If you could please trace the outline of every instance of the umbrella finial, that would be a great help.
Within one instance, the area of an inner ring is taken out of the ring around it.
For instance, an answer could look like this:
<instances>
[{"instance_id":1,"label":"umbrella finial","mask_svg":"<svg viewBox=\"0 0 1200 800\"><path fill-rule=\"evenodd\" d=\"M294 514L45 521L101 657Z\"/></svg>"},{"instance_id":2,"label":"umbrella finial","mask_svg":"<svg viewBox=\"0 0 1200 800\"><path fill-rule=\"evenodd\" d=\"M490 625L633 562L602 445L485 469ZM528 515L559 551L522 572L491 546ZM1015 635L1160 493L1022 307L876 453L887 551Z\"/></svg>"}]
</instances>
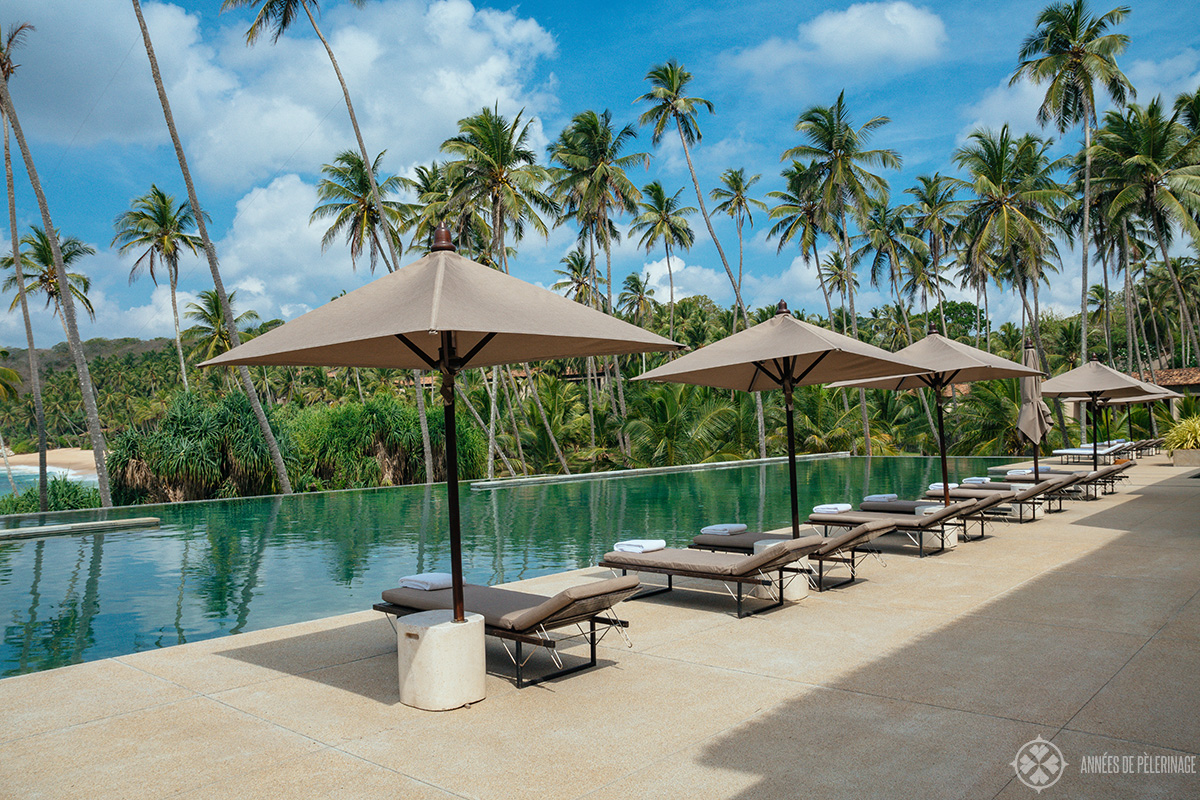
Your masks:
<instances>
[{"instance_id":1,"label":"umbrella finial","mask_svg":"<svg viewBox=\"0 0 1200 800\"><path fill-rule=\"evenodd\" d=\"M930 321L927 331L927 335L933 335L938 334L938 330L936 324Z\"/></svg>"},{"instance_id":2,"label":"umbrella finial","mask_svg":"<svg viewBox=\"0 0 1200 800\"><path fill-rule=\"evenodd\" d=\"M450 233L444 222L440 222L434 232L434 242L431 248L431 252L447 251L454 252L456 249L452 242Z\"/></svg>"},{"instance_id":3,"label":"umbrella finial","mask_svg":"<svg viewBox=\"0 0 1200 800\"><path fill-rule=\"evenodd\" d=\"M1025 349L1034 349L1034 344L1031 338L1026 337L1024 345Z\"/></svg>"},{"instance_id":4,"label":"umbrella finial","mask_svg":"<svg viewBox=\"0 0 1200 800\"><path fill-rule=\"evenodd\" d=\"M791 316L791 313L788 308L787 304L785 300L781 299L777 306L776 315L782 315Z\"/></svg>"}]
</instances>

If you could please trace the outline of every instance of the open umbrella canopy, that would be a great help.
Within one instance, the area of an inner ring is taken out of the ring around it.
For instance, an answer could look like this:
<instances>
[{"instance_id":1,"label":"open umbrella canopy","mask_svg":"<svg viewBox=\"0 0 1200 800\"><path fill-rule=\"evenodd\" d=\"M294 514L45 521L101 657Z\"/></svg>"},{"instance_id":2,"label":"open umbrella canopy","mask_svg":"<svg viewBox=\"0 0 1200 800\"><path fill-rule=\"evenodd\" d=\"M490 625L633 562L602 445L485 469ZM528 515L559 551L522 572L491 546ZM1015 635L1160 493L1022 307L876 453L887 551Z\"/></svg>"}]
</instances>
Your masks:
<instances>
[{"instance_id":1,"label":"open umbrella canopy","mask_svg":"<svg viewBox=\"0 0 1200 800\"><path fill-rule=\"evenodd\" d=\"M783 388L786 379L792 386L815 385L829 382L927 371L924 367L883 349L794 318L781 300L776 315L769 320L712 343L639 376L641 380L666 381L745 391L756 391Z\"/></svg>"},{"instance_id":2,"label":"open umbrella canopy","mask_svg":"<svg viewBox=\"0 0 1200 800\"><path fill-rule=\"evenodd\" d=\"M682 345L457 255L444 225L438 225L431 254L208 361L201 366L234 364L304 366L335 366L433 369L441 372L446 436L445 453L454 620L464 621L462 566L455 425L455 377L461 369L524 361L682 349Z\"/></svg>"},{"instance_id":3,"label":"open umbrella canopy","mask_svg":"<svg viewBox=\"0 0 1200 800\"><path fill-rule=\"evenodd\" d=\"M681 345L609 315L470 260L450 250L436 250L418 260L206 362L202 366L227 364L428 369L438 362L442 331L454 331L461 368L560 358L595 356L681 349Z\"/></svg>"},{"instance_id":4,"label":"open umbrella canopy","mask_svg":"<svg viewBox=\"0 0 1200 800\"><path fill-rule=\"evenodd\" d=\"M1043 394L1049 396L1089 400L1092 408L1092 431L1093 471L1099 468L1099 453L1096 443L1098 436L1098 408L1102 402L1109 402L1116 399L1142 396L1158 388L1109 367L1094 359L1087 363L1045 381L1042 386Z\"/></svg>"},{"instance_id":5,"label":"open umbrella canopy","mask_svg":"<svg viewBox=\"0 0 1200 800\"><path fill-rule=\"evenodd\" d=\"M924 366L925 372L920 374L901 375L869 381L844 381L832 385L899 390L927 387L933 389L936 404L940 458L942 470L943 500L946 505L950 505L947 453L943 414L944 390L952 384L984 380L1038 376L1043 373L1035 367L1028 367L938 334L931 328L925 338L896 352L896 357Z\"/></svg>"},{"instance_id":6,"label":"open umbrella canopy","mask_svg":"<svg viewBox=\"0 0 1200 800\"><path fill-rule=\"evenodd\" d=\"M883 388L897 390L927 387L940 389L955 383L966 383L985 380L1043 375L1036 366L1026 366L943 336L931 331L926 337L896 352L897 358L921 365L925 368L922 374L898 375L871 381L845 381L835 386L849 385L867 388Z\"/></svg>"},{"instance_id":7,"label":"open umbrella canopy","mask_svg":"<svg viewBox=\"0 0 1200 800\"><path fill-rule=\"evenodd\" d=\"M1104 399L1109 400L1151 394L1159 388L1113 369L1094 360L1045 381L1042 385L1042 391L1045 396L1099 400Z\"/></svg>"},{"instance_id":8,"label":"open umbrella canopy","mask_svg":"<svg viewBox=\"0 0 1200 800\"><path fill-rule=\"evenodd\" d=\"M675 382L745 391L782 389L785 395L793 537L799 537L798 493L795 454L793 389L798 386L827 383L833 380L922 371L923 367L908 362L887 351L796 319L790 313L785 302L779 302L776 315L769 320L734 334L641 375L638 379Z\"/></svg>"}]
</instances>

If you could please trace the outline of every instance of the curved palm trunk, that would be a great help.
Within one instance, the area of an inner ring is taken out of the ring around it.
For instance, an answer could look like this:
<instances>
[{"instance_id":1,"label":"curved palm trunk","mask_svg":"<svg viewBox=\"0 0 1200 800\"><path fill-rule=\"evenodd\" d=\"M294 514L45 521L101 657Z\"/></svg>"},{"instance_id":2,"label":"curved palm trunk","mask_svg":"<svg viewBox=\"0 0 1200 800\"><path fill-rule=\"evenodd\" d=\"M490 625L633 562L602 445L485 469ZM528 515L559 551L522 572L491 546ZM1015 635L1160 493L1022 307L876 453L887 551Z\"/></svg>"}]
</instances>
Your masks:
<instances>
[{"instance_id":1,"label":"curved palm trunk","mask_svg":"<svg viewBox=\"0 0 1200 800\"><path fill-rule=\"evenodd\" d=\"M181 342L181 335L177 299L177 289L178 271L176 262L168 265L171 302L173 317L175 342L179 364L181 378L186 392L190 390L186 369L186 365Z\"/></svg>"},{"instance_id":2,"label":"curved palm trunk","mask_svg":"<svg viewBox=\"0 0 1200 800\"><path fill-rule=\"evenodd\" d=\"M0 114L4 128L4 158L13 264L18 288L18 297L22 312L27 342L31 389L33 395L39 454L39 511L48 511L47 462L47 442L45 412L41 384L39 364L25 289L24 277L22 268L15 205L15 191L7 115Z\"/></svg>"},{"instance_id":3,"label":"curved palm trunk","mask_svg":"<svg viewBox=\"0 0 1200 800\"><path fill-rule=\"evenodd\" d=\"M220 273L216 251L208 234L204 215L198 199L162 80L156 56L142 12L139 0L131 0L138 20L157 92L187 191L190 206L193 211L225 322L232 343L238 329ZM258 397L248 367L238 366L239 377L267 446L281 493L292 494L291 485L279 447Z\"/></svg>"},{"instance_id":4,"label":"curved palm trunk","mask_svg":"<svg viewBox=\"0 0 1200 800\"><path fill-rule=\"evenodd\" d=\"M708 231L720 257L721 261L733 288L737 305L745 317L746 310L742 298L739 285L732 272L725 254L712 226L690 155L690 150L683 132L681 123L676 118L677 128L698 201L699 206Z\"/></svg>"},{"instance_id":5,"label":"curved palm trunk","mask_svg":"<svg viewBox=\"0 0 1200 800\"><path fill-rule=\"evenodd\" d=\"M567 461L554 434L534 380L533 374L528 363L524 363L523 365L533 398L552 446L565 474L571 474Z\"/></svg>"},{"instance_id":6,"label":"curved palm trunk","mask_svg":"<svg viewBox=\"0 0 1200 800\"><path fill-rule=\"evenodd\" d=\"M674 295L673 272L671 265L669 245L665 245L666 257L666 263L668 271L669 283L669 338L674 340L675 336L674 329L674 316L675 306Z\"/></svg>"},{"instance_id":7,"label":"curved palm trunk","mask_svg":"<svg viewBox=\"0 0 1200 800\"><path fill-rule=\"evenodd\" d=\"M1192 357L1200 367L1200 343L1197 339L1197 332L1178 276L1170 261L1165 240L1157 220L1155 220L1155 229L1163 258L1164 267L1170 276L1180 310L1183 325L1181 325L1181 340L1186 335L1190 340L1192 351Z\"/></svg>"},{"instance_id":8,"label":"curved palm trunk","mask_svg":"<svg viewBox=\"0 0 1200 800\"><path fill-rule=\"evenodd\" d=\"M1081 340L1080 344L1081 364L1086 364L1088 360L1088 317L1087 308L1090 229L1091 173L1091 131L1090 122L1092 111L1085 101L1084 118L1085 152L1085 160L1081 246L1082 252L1081 283Z\"/></svg>"},{"instance_id":9,"label":"curved palm trunk","mask_svg":"<svg viewBox=\"0 0 1200 800\"><path fill-rule=\"evenodd\" d=\"M495 475L495 456L499 450L496 439L496 429L498 421L498 406L497 385L498 379L497 368L493 366L491 381L489 382L485 371L480 371L487 387L489 402L489 417L487 426L488 438L488 455L487 476L489 480L494 479Z\"/></svg>"},{"instance_id":10,"label":"curved palm trunk","mask_svg":"<svg viewBox=\"0 0 1200 800\"><path fill-rule=\"evenodd\" d=\"M7 445L5 443L2 434L0 434L0 454L2 454L5 466L7 478L14 496L18 495L18 491L12 471Z\"/></svg>"},{"instance_id":11,"label":"curved palm trunk","mask_svg":"<svg viewBox=\"0 0 1200 800\"><path fill-rule=\"evenodd\" d=\"M1109 367L1114 367L1114 357L1112 343L1111 318L1108 266L1108 256L1106 252L1103 258L1102 263L1102 271L1104 296L1103 317L1106 347L1108 351L1107 361Z\"/></svg>"},{"instance_id":12,"label":"curved palm trunk","mask_svg":"<svg viewBox=\"0 0 1200 800\"><path fill-rule=\"evenodd\" d=\"M847 292L851 326L854 338L858 340L859 334L856 311L854 301L854 283L851 252L846 223L846 219L844 209L841 215L842 235L845 264L845 268L850 274L847 284ZM859 387L859 398L864 439L864 455L869 458L872 456L872 447L865 389Z\"/></svg>"},{"instance_id":13,"label":"curved palm trunk","mask_svg":"<svg viewBox=\"0 0 1200 800\"><path fill-rule=\"evenodd\" d=\"M387 222L380 196L371 158L368 153L356 116L350 94L334 52L317 24L307 2L302 0L301 4L315 32L326 51L342 91L352 128L354 132L371 192L371 199L380 221L385 227L385 241L391 258L390 265L385 258L385 264L390 272L399 268L400 262L393 238L386 229ZM433 475L432 464L432 454L424 399L418 402L418 408L426 468L427 483L431 483Z\"/></svg>"},{"instance_id":14,"label":"curved palm trunk","mask_svg":"<svg viewBox=\"0 0 1200 800\"><path fill-rule=\"evenodd\" d=\"M622 424L618 426L617 433L618 443L623 454L628 457L631 451L629 442L624 432L624 423L627 419L627 410L623 386L623 377L617 356L613 356L614 379L616 386L616 408ZM606 260L607 297L608 303L607 313L615 315L615 307L613 301L613 288L611 258L611 245L606 216L602 209L601 217L603 225L603 244Z\"/></svg>"},{"instance_id":15,"label":"curved palm trunk","mask_svg":"<svg viewBox=\"0 0 1200 800\"><path fill-rule=\"evenodd\" d=\"M414 387L422 440L425 475L425 485L431 485L434 480L434 468L424 393L422 383L422 374L420 370L413 370Z\"/></svg>"},{"instance_id":16,"label":"curved palm trunk","mask_svg":"<svg viewBox=\"0 0 1200 800\"><path fill-rule=\"evenodd\" d=\"M60 306L68 334L68 345L77 370L96 470L102 506L111 508L112 502L105 460L106 444L101 426L92 382L76 323L74 299L70 290L60 292ZM35 194L43 223L50 245L57 279L60 287L70 287L57 235L32 157L25 139L8 90L7 79L0 75L0 101L11 125L24 161L28 177Z\"/></svg>"}]
</instances>

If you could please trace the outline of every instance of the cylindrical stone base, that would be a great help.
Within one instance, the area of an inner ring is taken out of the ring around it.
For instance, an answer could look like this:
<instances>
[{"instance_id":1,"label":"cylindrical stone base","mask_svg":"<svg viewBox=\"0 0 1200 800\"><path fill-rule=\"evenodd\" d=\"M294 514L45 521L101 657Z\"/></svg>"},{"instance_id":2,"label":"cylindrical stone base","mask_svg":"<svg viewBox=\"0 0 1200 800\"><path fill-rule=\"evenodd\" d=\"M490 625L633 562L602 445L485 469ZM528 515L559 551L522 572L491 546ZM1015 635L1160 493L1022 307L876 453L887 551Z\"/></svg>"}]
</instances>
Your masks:
<instances>
[{"instance_id":1,"label":"cylindrical stone base","mask_svg":"<svg viewBox=\"0 0 1200 800\"><path fill-rule=\"evenodd\" d=\"M450 610L436 610L417 613L401 617L397 624L397 646L400 701L406 705L425 710L437 711L454 709L484 699L486 695L486 670L483 616L467 613L465 622L455 623Z\"/></svg>"},{"instance_id":2,"label":"cylindrical stone base","mask_svg":"<svg viewBox=\"0 0 1200 800\"><path fill-rule=\"evenodd\" d=\"M784 599L788 601L796 601L804 599L809 593L809 581L807 575L795 575L791 573L785 573ZM764 585L758 585L751 588L752 596L765 599L774 599L776 588L769 587ZM755 543L753 552L757 555L774 544L778 544L780 540L763 540ZM809 558L805 557L789 566L799 569L811 569ZM773 571L770 577L776 577L778 573Z\"/></svg>"}]
</instances>

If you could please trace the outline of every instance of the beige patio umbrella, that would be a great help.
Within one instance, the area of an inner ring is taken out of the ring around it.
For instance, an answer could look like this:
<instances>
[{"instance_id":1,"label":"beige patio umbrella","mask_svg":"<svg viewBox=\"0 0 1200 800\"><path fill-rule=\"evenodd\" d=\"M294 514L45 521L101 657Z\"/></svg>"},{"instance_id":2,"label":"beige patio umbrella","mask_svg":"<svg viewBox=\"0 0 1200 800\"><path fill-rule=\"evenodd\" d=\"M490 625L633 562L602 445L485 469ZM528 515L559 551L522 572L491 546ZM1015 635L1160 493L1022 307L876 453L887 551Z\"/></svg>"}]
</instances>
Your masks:
<instances>
[{"instance_id":1,"label":"beige patio umbrella","mask_svg":"<svg viewBox=\"0 0 1200 800\"><path fill-rule=\"evenodd\" d=\"M1148 390L1145 395L1133 397L1115 398L1107 401L1105 405L1110 407L1117 406L1144 405L1150 406L1152 411L1153 403L1163 400L1167 401L1182 398L1182 394L1148 382L1140 381ZM1130 439L1134 438L1132 413L1127 414Z\"/></svg>"},{"instance_id":2,"label":"beige patio umbrella","mask_svg":"<svg viewBox=\"0 0 1200 800\"><path fill-rule=\"evenodd\" d=\"M923 367L909 362L885 350L794 318L782 299L773 318L699 349L641 375L636 379L683 383L751 392L782 388L785 397L793 536L799 537L798 491L795 454L793 389L798 386L821 384L837 380L923 371Z\"/></svg>"},{"instance_id":3,"label":"beige patio umbrella","mask_svg":"<svg viewBox=\"0 0 1200 800\"><path fill-rule=\"evenodd\" d=\"M1098 469L1099 456L1097 447L1098 431L1097 411L1102 401L1127 397L1144 396L1151 385L1112 369L1094 359L1087 363L1043 382L1042 391L1045 396L1081 399L1087 399L1091 408L1093 464L1093 470Z\"/></svg>"},{"instance_id":4,"label":"beige patio umbrella","mask_svg":"<svg viewBox=\"0 0 1200 800\"><path fill-rule=\"evenodd\" d=\"M855 386L867 388L884 388L893 390L931 388L935 398L942 477L944 504L950 505L947 459L947 449L944 431L944 393L951 384L1005 378L1039 376L1043 373L1038 369L1020 364L937 334L932 325L926 337L898 351L896 357L924 366L926 372L916 375L902 375L870 381L844 381L833 386Z\"/></svg>"},{"instance_id":5,"label":"beige patio umbrella","mask_svg":"<svg viewBox=\"0 0 1200 800\"><path fill-rule=\"evenodd\" d=\"M1042 398L1040 369L1036 350L1031 340L1027 339L1023 355L1023 364L1027 367L1040 370L1038 376L1027 376L1020 379L1021 399L1022 403L1018 418L1017 428L1033 445L1034 481L1040 480L1039 463L1039 447L1042 440L1052 426L1050 410Z\"/></svg>"},{"instance_id":6,"label":"beige patio umbrella","mask_svg":"<svg viewBox=\"0 0 1200 800\"><path fill-rule=\"evenodd\" d=\"M681 349L683 345L457 255L445 228L439 225L431 253L418 260L206 362L201 366L230 365L336 366L436 370L442 374L441 394L445 411L447 493L453 584L454 620L464 620L454 394L455 375L464 369L544 359L609 355Z\"/></svg>"}]
</instances>

